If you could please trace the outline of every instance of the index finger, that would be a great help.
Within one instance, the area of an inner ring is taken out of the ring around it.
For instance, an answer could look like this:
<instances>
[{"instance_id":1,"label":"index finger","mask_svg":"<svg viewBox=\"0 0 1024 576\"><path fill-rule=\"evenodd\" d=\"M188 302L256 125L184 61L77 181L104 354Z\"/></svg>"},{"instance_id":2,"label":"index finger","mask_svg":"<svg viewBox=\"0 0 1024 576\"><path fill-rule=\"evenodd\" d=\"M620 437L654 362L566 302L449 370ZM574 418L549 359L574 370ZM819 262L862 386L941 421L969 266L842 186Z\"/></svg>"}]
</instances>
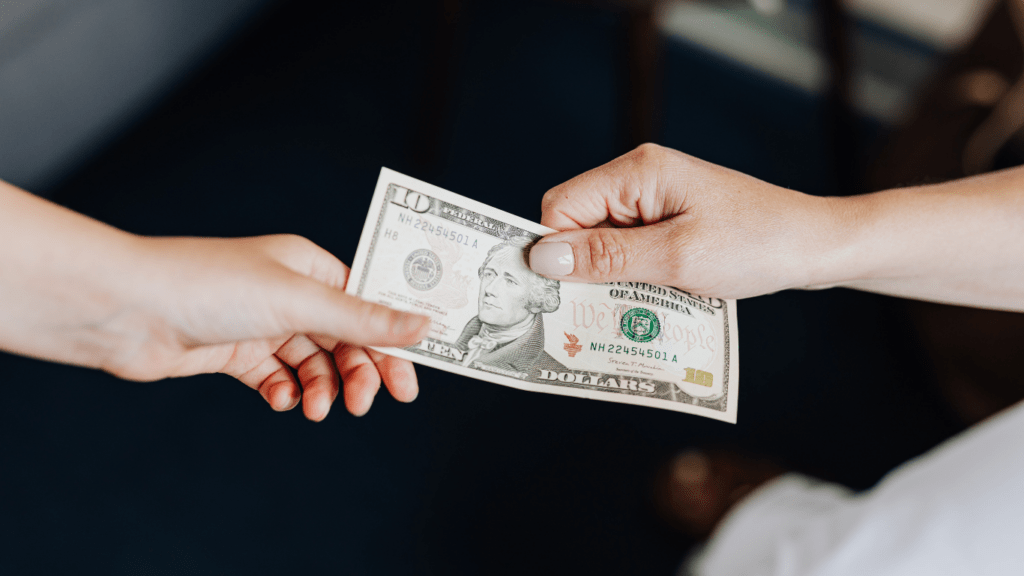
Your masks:
<instances>
[{"instance_id":1,"label":"index finger","mask_svg":"<svg viewBox=\"0 0 1024 576\"><path fill-rule=\"evenodd\" d=\"M542 199L542 215L541 224L560 231L594 227L605 222L622 227L638 225L662 220L668 214L666 198L661 189L662 168L674 151L651 144L646 144L601 166L591 170L549 190Z\"/></svg>"}]
</instances>

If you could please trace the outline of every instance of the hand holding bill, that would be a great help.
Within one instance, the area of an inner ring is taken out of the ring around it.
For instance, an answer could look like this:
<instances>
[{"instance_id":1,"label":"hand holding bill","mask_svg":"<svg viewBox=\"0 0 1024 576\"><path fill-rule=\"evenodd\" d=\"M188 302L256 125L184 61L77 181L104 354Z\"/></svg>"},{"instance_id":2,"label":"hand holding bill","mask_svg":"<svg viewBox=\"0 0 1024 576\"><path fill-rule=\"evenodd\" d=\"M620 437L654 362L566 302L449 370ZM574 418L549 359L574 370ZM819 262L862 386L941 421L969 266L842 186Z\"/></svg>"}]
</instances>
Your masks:
<instances>
[{"instance_id":1,"label":"hand holding bill","mask_svg":"<svg viewBox=\"0 0 1024 576\"><path fill-rule=\"evenodd\" d=\"M417 397L417 381L411 363L364 348L370 345L408 345L420 340L427 330L426 318L365 302L343 292L350 270L332 255L302 237L283 235L236 239L188 238L148 238L129 234L50 203L0 181L0 349L44 359L101 369L126 379L146 381L223 371L258 391L275 410L288 410L301 403L308 419L323 420L344 383L345 404L354 415L367 412L382 382L397 399L408 402Z\"/></svg>"},{"instance_id":2,"label":"hand holding bill","mask_svg":"<svg viewBox=\"0 0 1024 576\"><path fill-rule=\"evenodd\" d=\"M815 255L822 247L818 227L829 218L829 205L822 199L781 188L743 174L717 166L670 149L648 144L548 191L543 200L542 224L561 232L544 237L531 251L531 265L536 272L561 280L588 282L632 281L673 286L692 293L723 298L744 298L815 283Z\"/></svg>"},{"instance_id":3,"label":"hand holding bill","mask_svg":"<svg viewBox=\"0 0 1024 576\"><path fill-rule=\"evenodd\" d=\"M901 188L848 197L817 197L785 189L670 149L648 144L550 190L544 197L542 224L561 232L545 236L531 253L531 265L536 272L559 280L593 282L629 281L667 284L692 293L722 298L745 298L792 288L846 287L909 298L985 308L1024 311L1024 167L933 185Z\"/></svg>"}]
</instances>

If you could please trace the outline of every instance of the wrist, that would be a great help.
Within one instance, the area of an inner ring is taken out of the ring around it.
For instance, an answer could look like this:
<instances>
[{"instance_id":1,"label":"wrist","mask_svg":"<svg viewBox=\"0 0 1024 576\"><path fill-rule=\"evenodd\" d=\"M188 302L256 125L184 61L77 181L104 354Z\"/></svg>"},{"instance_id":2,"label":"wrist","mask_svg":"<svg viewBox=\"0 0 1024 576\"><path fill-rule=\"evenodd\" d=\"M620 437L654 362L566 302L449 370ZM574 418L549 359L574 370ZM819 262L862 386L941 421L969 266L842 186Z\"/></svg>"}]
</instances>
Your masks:
<instances>
[{"instance_id":1,"label":"wrist","mask_svg":"<svg viewBox=\"0 0 1024 576\"><path fill-rule=\"evenodd\" d=\"M859 288L876 281L884 281L913 274L921 259L919 252L938 240L928 237L929 230L918 227L923 211L913 205L922 192L917 188L889 190L855 196L822 198L828 208L819 237L816 272L808 288L848 287Z\"/></svg>"},{"instance_id":2,"label":"wrist","mask_svg":"<svg viewBox=\"0 0 1024 576\"><path fill-rule=\"evenodd\" d=\"M65 277L70 289L63 306L55 310L66 327L66 339L62 346L74 357L60 360L110 371L109 366L114 365L132 339L131 327L137 317L137 310L131 295L145 289L139 238L119 230L107 229L82 244L68 256L74 260L69 266Z\"/></svg>"},{"instance_id":3,"label":"wrist","mask_svg":"<svg viewBox=\"0 0 1024 576\"><path fill-rule=\"evenodd\" d=\"M136 247L136 237L118 230L100 227L92 230L80 230L68 235L58 233L38 243L44 247L35 263L27 263L25 280L20 289L22 305L16 333L9 340L14 351L43 359L93 368L106 369L122 354L129 339L126 328L135 314L126 296L141 282Z\"/></svg>"},{"instance_id":4,"label":"wrist","mask_svg":"<svg viewBox=\"0 0 1024 576\"><path fill-rule=\"evenodd\" d=\"M825 197L807 196L805 204L805 221L803 227L805 234L802 241L803 260L800 267L807 272L797 287L805 289L823 289L840 286L862 278L868 273L864 250L864 233L870 213L868 196L838 197Z\"/></svg>"}]
</instances>

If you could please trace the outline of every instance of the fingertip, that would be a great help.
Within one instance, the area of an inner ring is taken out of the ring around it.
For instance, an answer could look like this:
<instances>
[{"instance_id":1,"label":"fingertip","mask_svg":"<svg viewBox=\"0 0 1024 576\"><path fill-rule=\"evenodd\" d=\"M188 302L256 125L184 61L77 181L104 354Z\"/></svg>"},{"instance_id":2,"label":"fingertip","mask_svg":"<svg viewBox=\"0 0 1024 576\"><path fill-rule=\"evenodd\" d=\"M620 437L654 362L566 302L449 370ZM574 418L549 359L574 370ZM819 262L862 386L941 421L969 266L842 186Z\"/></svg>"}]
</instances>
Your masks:
<instances>
[{"instance_id":1,"label":"fingertip","mask_svg":"<svg viewBox=\"0 0 1024 576\"><path fill-rule=\"evenodd\" d=\"M411 385L407 385L392 392L392 396L397 400L403 403L411 403L417 399L419 392L418 385L414 384Z\"/></svg>"},{"instance_id":2,"label":"fingertip","mask_svg":"<svg viewBox=\"0 0 1024 576\"><path fill-rule=\"evenodd\" d=\"M327 417L331 409L332 400L324 391L308 387L303 396L303 413L308 420L315 422L321 422Z\"/></svg>"},{"instance_id":3,"label":"fingertip","mask_svg":"<svg viewBox=\"0 0 1024 576\"><path fill-rule=\"evenodd\" d=\"M419 385L415 369L412 363L407 360L397 358L393 356L388 356L376 351L370 351L370 356L377 367L383 383L393 398L403 403L410 403L418 397L419 391Z\"/></svg>"},{"instance_id":4,"label":"fingertip","mask_svg":"<svg viewBox=\"0 0 1024 576\"><path fill-rule=\"evenodd\" d=\"M344 401L346 409L354 416L361 417L368 413L372 405L377 387L368 388L358 385L347 385L345 389Z\"/></svg>"},{"instance_id":5,"label":"fingertip","mask_svg":"<svg viewBox=\"0 0 1024 576\"><path fill-rule=\"evenodd\" d=\"M401 400L406 403L411 403L415 401L418 397L419 393L419 388L417 384L412 387L411 395L407 399Z\"/></svg>"},{"instance_id":6,"label":"fingertip","mask_svg":"<svg viewBox=\"0 0 1024 576\"><path fill-rule=\"evenodd\" d=\"M308 420L315 422L321 422L326 419L330 411L330 404L321 402L320 404L326 404L319 407L304 407L304 413Z\"/></svg>"},{"instance_id":7,"label":"fingertip","mask_svg":"<svg viewBox=\"0 0 1024 576\"><path fill-rule=\"evenodd\" d=\"M282 382L273 386L268 395L269 404L273 410L280 412L289 411L295 407L301 399L301 394L293 383L287 382Z\"/></svg>"},{"instance_id":8,"label":"fingertip","mask_svg":"<svg viewBox=\"0 0 1024 576\"><path fill-rule=\"evenodd\" d=\"M356 417L360 417L365 416L368 412L372 404L372 400L364 404L363 402L347 402L346 406L348 410L352 415Z\"/></svg>"},{"instance_id":9,"label":"fingertip","mask_svg":"<svg viewBox=\"0 0 1024 576\"><path fill-rule=\"evenodd\" d=\"M415 372L411 365L405 364L404 367L397 370L398 375L392 376L390 390L394 398L404 403L411 403L417 399L420 391Z\"/></svg>"}]
</instances>

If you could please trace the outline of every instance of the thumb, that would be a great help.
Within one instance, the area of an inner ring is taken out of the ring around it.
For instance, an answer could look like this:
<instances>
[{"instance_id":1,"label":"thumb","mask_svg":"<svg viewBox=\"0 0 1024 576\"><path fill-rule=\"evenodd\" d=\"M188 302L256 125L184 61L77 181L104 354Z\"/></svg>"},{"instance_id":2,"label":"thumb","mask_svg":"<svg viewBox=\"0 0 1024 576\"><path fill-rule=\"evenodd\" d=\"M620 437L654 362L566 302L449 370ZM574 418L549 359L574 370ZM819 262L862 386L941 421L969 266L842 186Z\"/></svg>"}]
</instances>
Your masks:
<instances>
[{"instance_id":1,"label":"thumb","mask_svg":"<svg viewBox=\"0 0 1024 576\"><path fill-rule=\"evenodd\" d=\"M287 329L300 333L315 334L358 346L408 346L423 339L429 330L429 317L403 312L363 300L330 286L303 278L303 297L288 299L293 309L285 315L292 323Z\"/></svg>"},{"instance_id":2,"label":"thumb","mask_svg":"<svg viewBox=\"0 0 1024 576\"><path fill-rule=\"evenodd\" d=\"M677 249L674 232L675 228L669 220L650 225L630 228L616 228L606 227L560 232L545 236L530 250L530 266L537 274L560 280L595 283L619 281L630 281L660 284L670 284L677 275Z\"/></svg>"}]
</instances>

